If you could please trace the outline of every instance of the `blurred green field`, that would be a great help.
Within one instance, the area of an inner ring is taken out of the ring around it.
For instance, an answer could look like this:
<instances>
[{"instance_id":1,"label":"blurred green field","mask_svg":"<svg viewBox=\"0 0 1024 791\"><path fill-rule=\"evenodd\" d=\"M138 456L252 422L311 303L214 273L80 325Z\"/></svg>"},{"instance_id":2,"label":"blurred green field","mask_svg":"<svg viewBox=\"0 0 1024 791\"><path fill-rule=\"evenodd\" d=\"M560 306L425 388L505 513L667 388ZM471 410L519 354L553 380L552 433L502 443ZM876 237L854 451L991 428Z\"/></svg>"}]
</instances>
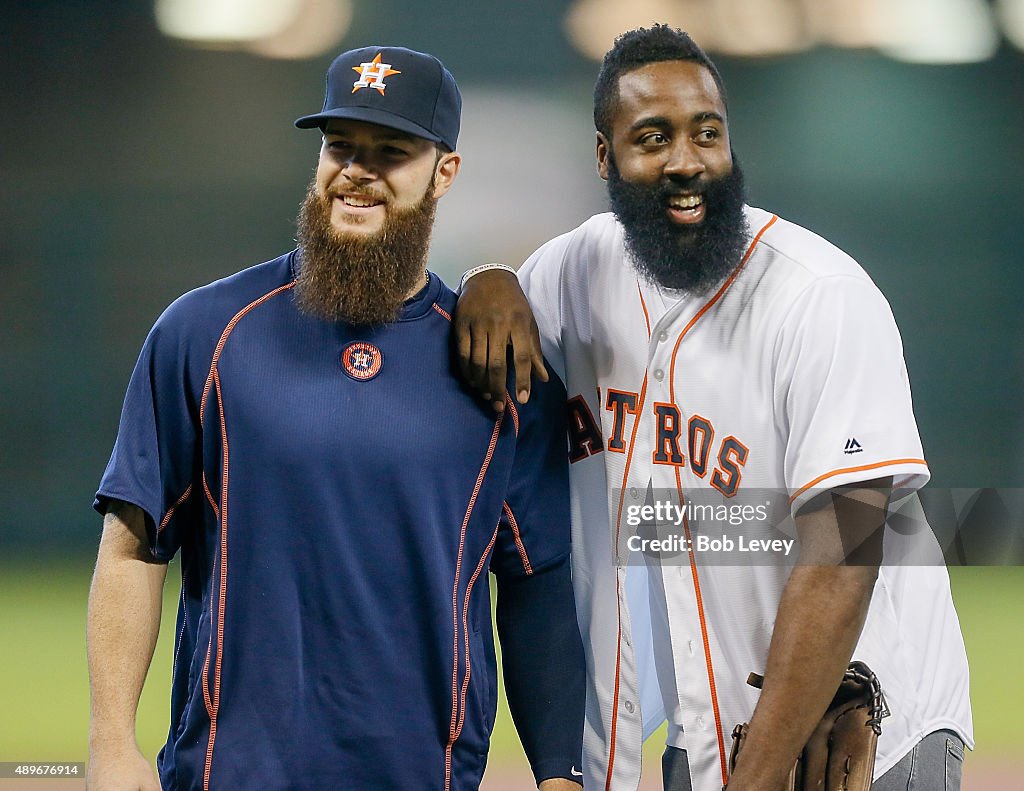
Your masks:
<instances>
[{"instance_id":1,"label":"blurred green field","mask_svg":"<svg viewBox=\"0 0 1024 791\"><path fill-rule=\"evenodd\" d=\"M84 640L86 601L91 571L87 564L0 565L0 761L82 761L86 758L88 695ZM1024 681L1016 668L1024 651L1024 567L951 569L954 594L970 658L972 694L978 748L972 761L1019 762L1019 712L1024 709ZM138 723L139 744L147 755L155 756L167 731L169 686L178 573L173 567L168 575L163 626L155 658L140 707ZM502 698L490 763L521 762L519 744ZM654 756L661 753L654 737L648 744Z\"/></svg>"}]
</instances>

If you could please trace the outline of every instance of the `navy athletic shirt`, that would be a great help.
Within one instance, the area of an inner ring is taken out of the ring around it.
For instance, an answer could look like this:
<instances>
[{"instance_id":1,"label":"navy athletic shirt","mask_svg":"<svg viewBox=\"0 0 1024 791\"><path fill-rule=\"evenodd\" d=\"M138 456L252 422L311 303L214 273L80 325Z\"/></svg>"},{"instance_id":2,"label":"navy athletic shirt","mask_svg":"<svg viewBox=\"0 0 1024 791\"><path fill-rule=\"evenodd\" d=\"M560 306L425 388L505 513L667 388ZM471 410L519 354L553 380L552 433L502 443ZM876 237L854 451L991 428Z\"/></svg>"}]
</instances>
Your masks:
<instances>
[{"instance_id":1,"label":"navy athletic shirt","mask_svg":"<svg viewBox=\"0 0 1024 791\"><path fill-rule=\"evenodd\" d=\"M152 553L163 562L182 552L182 592L177 625L170 733L157 763L164 789L475 789L481 780L497 694L487 570L511 580L563 564L570 550L562 383L537 384L527 405L513 405L499 418L460 384L451 365L450 318L457 299L435 274L392 324L370 330L316 319L297 310L292 291L299 253L293 252L184 295L167 308L149 334L129 385L115 446L94 504L103 513L112 499L135 504L146 512Z\"/></svg>"}]
</instances>

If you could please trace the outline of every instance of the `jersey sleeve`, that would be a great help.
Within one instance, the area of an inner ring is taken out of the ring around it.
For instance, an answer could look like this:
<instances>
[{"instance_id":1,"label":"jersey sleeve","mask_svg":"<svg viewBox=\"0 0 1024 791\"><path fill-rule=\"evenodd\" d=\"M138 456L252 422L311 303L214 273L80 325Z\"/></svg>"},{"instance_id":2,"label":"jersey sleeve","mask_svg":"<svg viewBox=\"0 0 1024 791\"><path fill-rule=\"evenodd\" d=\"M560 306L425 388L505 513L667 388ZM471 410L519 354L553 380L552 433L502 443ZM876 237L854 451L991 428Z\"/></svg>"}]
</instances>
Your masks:
<instances>
[{"instance_id":1,"label":"jersey sleeve","mask_svg":"<svg viewBox=\"0 0 1024 791\"><path fill-rule=\"evenodd\" d=\"M568 556L570 549L570 529L567 452L565 422L565 389L560 379L552 374L549 383L536 382L526 405L509 402L507 416L518 422L516 451L490 569L499 577L514 575L529 575L557 564Z\"/></svg>"},{"instance_id":2,"label":"jersey sleeve","mask_svg":"<svg viewBox=\"0 0 1024 791\"><path fill-rule=\"evenodd\" d=\"M867 277L839 276L816 280L797 297L783 322L774 351L777 360L775 390L776 414L784 416L785 450L784 471L794 513L817 492L834 487L892 475L895 490L912 490L924 485L929 476L913 412L910 388L900 335L888 303Z\"/></svg>"},{"instance_id":3,"label":"jersey sleeve","mask_svg":"<svg viewBox=\"0 0 1024 791\"><path fill-rule=\"evenodd\" d=\"M201 388L195 380L202 377L194 368L195 353L188 329L195 319L188 307L188 298L182 298L170 306L158 320L147 337L131 377L125 397L115 444L94 500L94 508L103 514L112 500L121 500L138 506L145 512L150 549L157 560L170 560L181 543L184 526L192 523L202 497L201 486L201 449L199 416Z\"/></svg>"},{"instance_id":4,"label":"jersey sleeve","mask_svg":"<svg viewBox=\"0 0 1024 791\"><path fill-rule=\"evenodd\" d=\"M563 265L574 235L570 232L549 241L533 253L518 271L520 284L529 302L538 326L544 357L550 362L561 377L565 379L565 368L561 337L561 309Z\"/></svg>"}]
</instances>

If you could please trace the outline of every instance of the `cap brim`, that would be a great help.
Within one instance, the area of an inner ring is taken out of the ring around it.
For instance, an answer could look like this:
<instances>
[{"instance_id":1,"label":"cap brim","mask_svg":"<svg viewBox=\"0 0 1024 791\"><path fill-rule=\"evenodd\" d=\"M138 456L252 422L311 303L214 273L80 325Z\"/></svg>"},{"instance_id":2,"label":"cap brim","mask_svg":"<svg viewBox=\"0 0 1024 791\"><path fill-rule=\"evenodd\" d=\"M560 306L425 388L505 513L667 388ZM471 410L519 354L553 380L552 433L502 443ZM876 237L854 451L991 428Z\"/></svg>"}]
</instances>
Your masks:
<instances>
[{"instance_id":1,"label":"cap brim","mask_svg":"<svg viewBox=\"0 0 1024 791\"><path fill-rule=\"evenodd\" d=\"M300 117L294 121L294 125L299 128L322 128L330 119L345 119L361 121L380 125L400 131L435 142L443 142L440 137L425 128L406 119L388 112L373 108L357 107L343 107L324 111L316 114Z\"/></svg>"}]
</instances>

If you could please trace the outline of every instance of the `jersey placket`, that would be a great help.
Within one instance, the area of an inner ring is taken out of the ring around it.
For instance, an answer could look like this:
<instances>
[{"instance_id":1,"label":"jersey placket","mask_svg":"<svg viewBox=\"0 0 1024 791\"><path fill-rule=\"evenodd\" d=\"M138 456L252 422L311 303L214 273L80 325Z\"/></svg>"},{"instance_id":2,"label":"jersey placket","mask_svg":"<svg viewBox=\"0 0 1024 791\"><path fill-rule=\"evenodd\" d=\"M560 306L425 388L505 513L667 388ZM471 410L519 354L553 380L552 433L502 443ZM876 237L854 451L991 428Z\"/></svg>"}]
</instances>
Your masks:
<instances>
[{"instance_id":1,"label":"jersey placket","mask_svg":"<svg viewBox=\"0 0 1024 791\"><path fill-rule=\"evenodd\" d=\"M651 584L661 587L655 592L665 607L674 684L662 683L670 723L669 744L688 750L695 776L701 776L719 762L720 748L712 700L704 633L708 626L701 622L695 573L700 580L702 570L695 556L696 573L691 563L691 556L684 553L660 561L656 572L650 575ZM700 342L699 321L681 341L680 335L706 300L685 297L668 306L663 316L653 324L649 356L651 401L672 404L678 409L679 443L684 462L679 466L653 462L657 426L645 433L651 442L649 471L656 496L679 506L686 505L685 493L703 485L690 468L684 427L690 416L686 400L686 370L688 365L699 364L699 351L693 351ZM696 765L708 763L707 770Z\"/></svg>"},{"instance_id":2,"label":"jersey placket","mask_svg":"<svg viewBox=\"0 0 1024 791\"><path fill-rule=\"evenodd\" d=\"M637 561L625 544L632 530L625 520L629 507L643 504L649 480L649 461L652 448L649 414L650 385L641 361L646 360L645 347L648 342L646 323L637 322L630 330L637 353L623 369L623 359L617 359L613 377L599 379L599 393L607 393L609 387L638 387L635 423L626 433L627 451L625 455L608 451L604 454L608 480L617 482L608 488L609 512L615 550L617 603L619 614L619 633L616 682L617 695L613 695L614 733L611 737L609 762L602 788L637 788L640 778L640 747L643 739L643 716L627 591L628 565ZM611 414L599 403L604 438L611 437L614 429ZM636 281L628 273L616 292L628 294L637 299Z\"/></svg>"}]
</instances>

